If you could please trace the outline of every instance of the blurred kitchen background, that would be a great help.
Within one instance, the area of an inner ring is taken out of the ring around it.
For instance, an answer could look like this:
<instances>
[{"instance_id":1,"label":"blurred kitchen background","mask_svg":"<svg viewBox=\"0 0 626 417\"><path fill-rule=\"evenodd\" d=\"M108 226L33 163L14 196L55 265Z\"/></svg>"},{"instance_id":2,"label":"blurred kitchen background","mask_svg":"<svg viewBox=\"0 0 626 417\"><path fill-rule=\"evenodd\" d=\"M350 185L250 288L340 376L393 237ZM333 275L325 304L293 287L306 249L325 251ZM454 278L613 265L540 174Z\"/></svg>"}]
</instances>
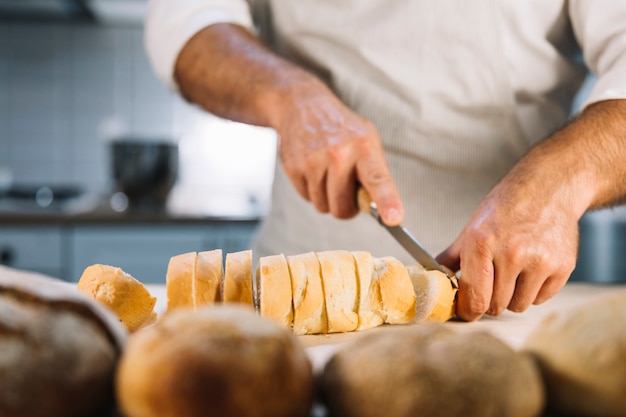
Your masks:
<instances>
[{"instance_id":1,"label":"blurred kitchen background","mask_svg":"<svg viewBox=\"0 0 626 417\"><path fill-rule=\"evenodd\" d=\"M45 273L75 282L85 267L96 262L119 266L145 282L164 282L168 258L182 252L222 248L226 253L249 248L260 221L267 209L277 140L273 131L220 120L189 105L155 79L144 52L142 27L147 0L0 0L0 263ZM110 142L120 139L175 144L178 152L175 184L164 205L131 205L114 180ZM594 212L581 220L581 259L572 279L605 282L626 279L626 212L621 208ZM593 84L591 76L576 100L575 112Z\"/></svg>"},{"instance_id":2,"label":"blurred kitchen background","mask_svg":"<svg viewBox=\"0 0 626 417\"><path fill-rule=\"evenodd\" d=\"M229 252L249 248L259 221L267 209L275 155L276 137L273 131L218 119L187 104L155 78L144 51L142 26L147 1L141 0L0 0L0 263L38 271L73 281L77 280L84 267L95 262L118 265L145 282L163 282L169 256L187 251L220 248ZM111 143L119 139L146 142L176 143L178 152L177 179L164 207L143 206L136 209L119 193L113 177Z\"/></svg>"}]
</instances>

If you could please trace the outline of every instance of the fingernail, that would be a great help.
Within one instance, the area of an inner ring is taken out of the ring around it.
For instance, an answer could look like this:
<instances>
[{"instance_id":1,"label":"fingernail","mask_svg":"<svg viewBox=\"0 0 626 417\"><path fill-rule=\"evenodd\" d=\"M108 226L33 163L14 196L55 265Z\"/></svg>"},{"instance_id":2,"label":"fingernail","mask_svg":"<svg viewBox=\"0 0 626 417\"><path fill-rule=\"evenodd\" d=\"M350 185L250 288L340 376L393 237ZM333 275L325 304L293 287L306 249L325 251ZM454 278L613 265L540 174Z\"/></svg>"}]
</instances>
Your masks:
<instances>
[{"instance_id":1,"label":"fingernail","mask_svg":"<svg viewBox=\"0 0 626 417\"><path fill-rule=\"evenodd\" d=\"M396 225L400 223L402 219L399 210L395 209L396 208L392 208L386 211L385 219L385 223L389 224L390 225Z\"/></svg>"}]
</instances>

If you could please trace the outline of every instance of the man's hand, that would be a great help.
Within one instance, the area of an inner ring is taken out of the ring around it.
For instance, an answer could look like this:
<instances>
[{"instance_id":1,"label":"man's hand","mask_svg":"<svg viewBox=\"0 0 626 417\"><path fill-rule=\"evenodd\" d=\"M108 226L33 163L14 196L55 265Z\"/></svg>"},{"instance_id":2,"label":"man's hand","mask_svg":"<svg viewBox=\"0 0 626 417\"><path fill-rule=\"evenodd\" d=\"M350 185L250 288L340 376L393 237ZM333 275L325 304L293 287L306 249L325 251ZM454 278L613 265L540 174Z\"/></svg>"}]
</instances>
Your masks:
<instances>
[{"instance_id":1,"label":"man's hand","mask_svg":"<svg viewBox=\"0 0 626 417\"><path fill-rule=\"evenodd\" d=\"M556 196L546 199L544 193L534 188L541 187L540 181L526 184L510 184L506 179L493 190L474 213L471 219L458 238L445 252L438 257L439 261L462 271L458 296L457 315L464 320L475 320L484 314L499 315L506 309L518 312L524 311L532 304L539 304L554 296L566 282L575 267L578 241L578 216Z\"/></svg>"},{"instance_id":2,"label":"man's hand","mask_svg":"<svg viewBox=\"0 0 626 417\"><path fill-rule=\"evenodd\" d=\"M378 132L372 123L349 110L320 81L312 80L305 85L301 85L292 93L293 101L284 107L283 116L275 127L280 138L279 153L286 172L300 195L314 204L317 210L323 213L329 212L337 218L348 218L357 214L356 197L356 184L358 180L377 204L383 220L387 225L398 225L402 220L404 213L400 197L387 165Z\"/></svg>"},{"instance_id":3,"label":"man's hand","mask_svg":"<svg viewBox=\"0 0 626 417\"><path fill-rule=\"evenodd\" d=\"M329 212L339 218L347 218L357 214L355 183L360 182L378 206L383 221L390 225L399 224L405 214L398 191L389 171L378 133L372 123L357 115L340 102L327 86L313 75L278 56L263 45L257 37L244 28L229 24L217 24L201 30L182 49L175 66L175 77L184 96L216 115L236 121L274 128L278 132L280 158L290 179L301 196L312 202L319 212Z\"/></svg>"},{"instance_id":4,"label":"man's hand","mask_svg":"<svg viewBox=\"0 0 626 417\"><path fill-rule=\"evenodd\" d=\"M441 263L461 272L460 286L458 296L457 315L464 320L476 320L484 314L498 315L507 309L518 312L524 311L532 304L542 303L557 293L566 282L575 266L578 246L578 221L588 208L600 207L623 199L626 192L626 126L626 100L616 100L598 103L590 107L572 123L532 149L488 195L478 207L458 238L437 258Z\"/></svg>"}]
</instances>

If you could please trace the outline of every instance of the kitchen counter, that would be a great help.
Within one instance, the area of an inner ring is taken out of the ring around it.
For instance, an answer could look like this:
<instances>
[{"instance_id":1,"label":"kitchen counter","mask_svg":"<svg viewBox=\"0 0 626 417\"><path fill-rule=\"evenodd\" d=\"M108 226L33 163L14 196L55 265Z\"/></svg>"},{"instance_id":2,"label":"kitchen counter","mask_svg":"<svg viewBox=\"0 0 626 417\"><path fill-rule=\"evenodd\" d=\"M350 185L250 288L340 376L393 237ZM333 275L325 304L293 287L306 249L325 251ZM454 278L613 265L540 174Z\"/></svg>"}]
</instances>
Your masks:
<instances>
[{"instance_id":1,"label":"kitchen counter","mask_svg":"<svg viewBox=\"0 0 626 417\"><path fill-rule=\"evenodd\" d=\"M189 209L179 206L168 206L161 209L140 209L121 211L115 211L107 198L88 196L77 201L63 206L37 207L33 204L17 204L13 202L4 202L0 199L0 225L40 225L44 224L65 225L90 224L131 224L172 223L180 224L236 222L251 223L258 223L265 213L263 208L252 203L248 204L235 203L224 207L209 208L205 210Z\"/></svg>"},{"instance_id":2,"label":"kitchen counter","mask_svg":"<svg viewBox=\"0 0 626 417\"><path fill-rule=\"evenodd\" d=\"M533 306L523 313L515 313L508 311L497 317L486 316L475 322L448 321L444 325L456 331L464 331L483 330L491 333L516 349L520 348L527 337L543 318L553 312L575 307L599 297L603 297L620 290L626 291L626 284L592 284L575 282L566 284L558 294L541 305ZM343 344L356 340L364 334L372 332L384 332L389 326L382 326L363 332L356 332L322 335L312 335L298 336L306 348L316 368L322 366L331 354ZM158 298L155 309L159 314L165 311L166 301L165 287L157 285L148 287L153 295Z\"/></svg>"}]
</instances>

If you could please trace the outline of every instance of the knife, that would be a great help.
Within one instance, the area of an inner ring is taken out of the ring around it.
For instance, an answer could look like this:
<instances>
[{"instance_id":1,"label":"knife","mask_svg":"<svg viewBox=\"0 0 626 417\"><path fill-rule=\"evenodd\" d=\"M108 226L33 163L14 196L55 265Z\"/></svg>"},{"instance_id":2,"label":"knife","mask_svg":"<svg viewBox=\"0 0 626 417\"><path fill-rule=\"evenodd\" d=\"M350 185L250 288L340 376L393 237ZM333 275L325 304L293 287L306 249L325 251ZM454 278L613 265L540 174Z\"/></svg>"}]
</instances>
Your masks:
<instances>
[{"instance_id":1,"label":"knife","mask_svg":"<svg viewBox=\"0 0 626 417\"><path fill-rule=\"evenodd\" d=\"M386 229L405 250L427 270L438 270L446 275L454 288L458 289L458 283L456 275L448 269L440 264L420 243L410 232L401 225L395 226L388 226L382 220L376 206L368 192L360 185L357 192L357 203L360 210L371 215L375 219Z\"/></svg>"}]
</instances>

